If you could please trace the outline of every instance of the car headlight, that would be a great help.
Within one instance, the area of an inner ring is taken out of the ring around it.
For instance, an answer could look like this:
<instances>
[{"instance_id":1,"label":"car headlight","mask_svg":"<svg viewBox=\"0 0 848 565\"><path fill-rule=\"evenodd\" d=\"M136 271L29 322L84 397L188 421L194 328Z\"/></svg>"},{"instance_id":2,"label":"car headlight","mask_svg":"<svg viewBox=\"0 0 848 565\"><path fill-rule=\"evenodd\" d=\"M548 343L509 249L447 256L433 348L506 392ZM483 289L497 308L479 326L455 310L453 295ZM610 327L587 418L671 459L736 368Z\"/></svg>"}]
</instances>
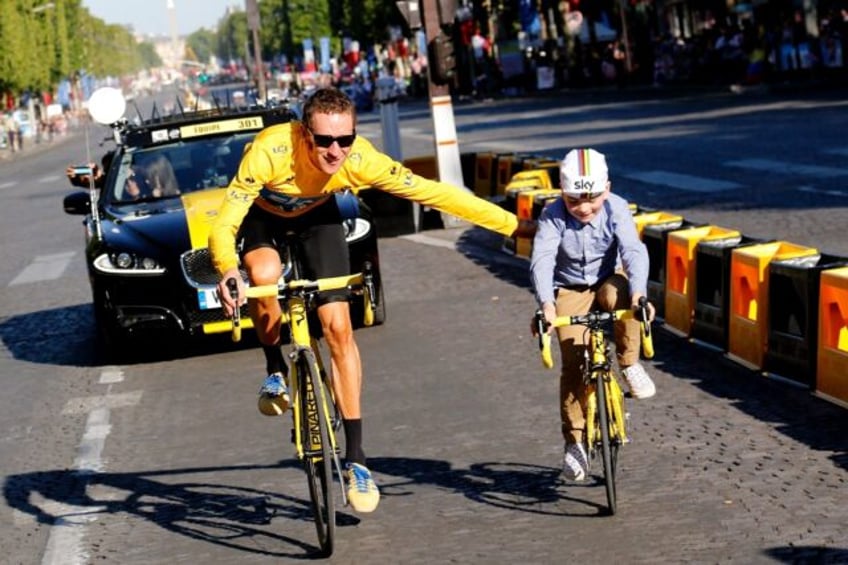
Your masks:
<instances>
[{"instance_id":1,"label":"car headlight","mask_svg":"<svg viewBox=\"0 0 848 565\"><path fill-rule=\"evenodd\" d=\"M116 253L103 253L94 260L93 265L100 272L112 274L135 275L152 275L163 274L166 270L155 259L127 252L120 252Z\"/></svg>"},{"instance_id":2,"label":"car headlight","mask_svg":"<svg viewBox=\"0 0 848 565\"><path fill-rule=\"evenodd\" d=\"M371 225L369 221L361 218L348 219L343 223L345 231L345 236L347 243L352 243L363 239L371 232Z\"/></svg>"}]
</instances>

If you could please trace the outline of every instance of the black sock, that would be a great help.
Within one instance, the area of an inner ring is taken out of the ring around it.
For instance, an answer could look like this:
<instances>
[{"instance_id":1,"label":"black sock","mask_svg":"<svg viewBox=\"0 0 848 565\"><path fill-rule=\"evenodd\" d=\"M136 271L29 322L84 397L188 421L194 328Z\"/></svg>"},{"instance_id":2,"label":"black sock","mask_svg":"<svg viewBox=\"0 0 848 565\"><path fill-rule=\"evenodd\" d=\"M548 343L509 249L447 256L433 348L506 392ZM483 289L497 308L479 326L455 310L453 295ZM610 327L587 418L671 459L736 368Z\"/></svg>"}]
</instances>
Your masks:
<instances>
[{"instance_id":1,"label":"black sock","mask_svg":"<svg viewBox=\"0 0 848 565\"><path fill-rule=\"evenodd\" d=\"M345 458L347 463L356 463L364 465L366 461L364 452L362 448L362 419L344 419L343 424L345 435L345 443L346 453Z\"/></svg>"},{"instance_id":2,"label":"black sock","mask_svg":"<svg viewBox=\"0 0 848 565\"><path fill-rule=\"evenodd\" d=\"M261 345L266 359L266 370L269 375L276 372L286 375L287 373L287 367L284 361L282 352L279 344L274 345Z\"/></svg>"}]
</instances>

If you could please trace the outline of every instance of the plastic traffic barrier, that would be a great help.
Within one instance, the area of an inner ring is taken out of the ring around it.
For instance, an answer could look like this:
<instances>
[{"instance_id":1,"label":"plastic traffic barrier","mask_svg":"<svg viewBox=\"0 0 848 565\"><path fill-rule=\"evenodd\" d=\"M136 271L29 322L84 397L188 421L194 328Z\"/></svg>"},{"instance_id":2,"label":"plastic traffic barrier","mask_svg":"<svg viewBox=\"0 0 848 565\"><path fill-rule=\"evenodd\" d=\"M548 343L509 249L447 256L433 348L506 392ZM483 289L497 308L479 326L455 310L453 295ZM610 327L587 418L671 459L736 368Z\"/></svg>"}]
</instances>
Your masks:
<instances>
[{"instance_id":1,"label":"plastic traffic barrier","mask_svg":"<svg viewBox=\"0 0 848 565\"><path fill-rule=\"evenodd\" d=\"M695 300L691 330L691 337L703 343L717 347L723 351L727 351L730 271L731 252L735 249L765 242L765 240L731 234L698 242L695 252L695 260L698 267L695 274Z\"/></svg>"},{"instance_id":2,"label":"plastic traffic barrier","mask_svg":"<svg viewBox=\"0 0 848 565\"><path fill-rule=\"evenodd\" d=\"M731 259L730 301L728 331L728 356L738 362L754 369L763 369L765 352L768 345L768 302L769 280L767 273L768 264L774 260L785 261L821 256L815 248L802 246L782 241L775 241L732 250Z\"/></svg>"},{"instance_id":3,"label":"plastic traffic barrier","mask_svg":"<svg viewBox=\"0 0 848 565\"><path fill-rule=\"evenodd\" d=\"M668 236L678 230L688 228L696 225L691 222L682 219L678 221L662 221L654 223L647 223L643 228L641 238L647 249L649 258L649 268L647 285L648 299L654 304L656 311L656 316L663 320L665 316L665 309L666 261Z\"/></svg>"},{"instance_id":4,"label":"plastic traffic barrier","mask_svg":"<svg viewBox=\"0 0 848 565\"><path fill-rule=\"evenodd\" d=\"M641 210L633 214L634 223L636 223L637 231L641 238L646 225L663 225L670 228L677 228L681 226L684 220L682 216L662 211L650 210Z\"/></svg>"},{"instance_id":5,"label":"plastic traffic barrier","mask_svg":"<svg viewBox=\"0 0 848 565\"><path fill-rule=\"evenodd\" d=\"M812 390L815 386L816 365L818 340L818 311L820 279L822 271L848 265L848 258L825 254L817 256L783 260L777 259L770 263L768 272L769 284L768 307L768 345L765 355L764 367L766 371L802 383Z\"/></svg>"},{"instance_id":6,"label":"plastic traffic barrier","mask_svg":"<svg viewBox=\"0 0 848 565\"><path fill-rule=\"evenodd\" d=\"M697 245L700 241L718 241L732 239L737 240L741 238L741 232L717 226L707 225L672 231L668 234L666 251L665 294L664 300L665 324L671 330L685 337L690 337L696 297L695 288L697 263L695 253Z\"/></svg>"},{"instance_id":7,"label":"plastic traffic barrier","mask_svg":"<svg viewBox=\"0 0 848 565\"><path fill-rule=\"evenodd\" d=\"M819 319L818 328L819 336L817 352L816 392L847 405L848 401L848 266L823 271L820 278Z\"/></svg>"}]
</instances>

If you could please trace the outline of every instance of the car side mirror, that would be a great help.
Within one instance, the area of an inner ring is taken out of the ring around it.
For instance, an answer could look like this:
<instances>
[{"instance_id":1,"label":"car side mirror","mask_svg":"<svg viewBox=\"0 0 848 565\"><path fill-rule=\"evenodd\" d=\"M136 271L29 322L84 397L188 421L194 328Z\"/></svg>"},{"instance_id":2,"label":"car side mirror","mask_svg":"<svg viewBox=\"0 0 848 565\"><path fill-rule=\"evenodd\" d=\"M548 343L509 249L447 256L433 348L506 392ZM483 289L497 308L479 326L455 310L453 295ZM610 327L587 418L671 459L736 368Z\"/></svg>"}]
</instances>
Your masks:
<instances>
[{"instance_id":1,"label":"car side mirror","mask_svg":"<svg viewBox=\"0 0 848 565\"><path fill-rule=\"evenodd\" d=\"M91 203L89 193L88 191L77 191L66 196L63 202L63 206L65 213L73 215L83 215L88 214L91 210Z\"/></svg>"}]
</instances>

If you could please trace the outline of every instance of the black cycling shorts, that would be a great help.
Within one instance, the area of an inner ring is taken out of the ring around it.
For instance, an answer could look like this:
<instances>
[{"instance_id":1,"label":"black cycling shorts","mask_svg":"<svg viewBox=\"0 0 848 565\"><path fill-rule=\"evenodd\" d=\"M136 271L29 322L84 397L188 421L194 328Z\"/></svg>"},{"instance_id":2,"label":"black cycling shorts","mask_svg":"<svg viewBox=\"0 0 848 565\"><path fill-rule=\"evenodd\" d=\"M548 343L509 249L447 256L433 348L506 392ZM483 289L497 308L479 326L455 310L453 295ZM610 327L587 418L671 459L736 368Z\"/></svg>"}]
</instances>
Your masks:
<instances>
[{"instance_id":1,"label":"black cycling shorts","mask_svg":"<svg viewBox=\"0 0 848 565\"><path fill-rule=\"evenodd\" d=\"M340 214L334 198L329 198L327 202L304 214L293 218L284 218L268 212L255 205L251 207L241 225L237 239L240 257L252 250L264 247L279 249L287 233L292 232L297 235L301 248L300 258L303 269L302 277L314 279L347 275L351 273L350 266L349 252ZM344 289L334 291L322 292L319 297L319 303L349 300L349 292Z\"/></svg>"}]
</instances>

